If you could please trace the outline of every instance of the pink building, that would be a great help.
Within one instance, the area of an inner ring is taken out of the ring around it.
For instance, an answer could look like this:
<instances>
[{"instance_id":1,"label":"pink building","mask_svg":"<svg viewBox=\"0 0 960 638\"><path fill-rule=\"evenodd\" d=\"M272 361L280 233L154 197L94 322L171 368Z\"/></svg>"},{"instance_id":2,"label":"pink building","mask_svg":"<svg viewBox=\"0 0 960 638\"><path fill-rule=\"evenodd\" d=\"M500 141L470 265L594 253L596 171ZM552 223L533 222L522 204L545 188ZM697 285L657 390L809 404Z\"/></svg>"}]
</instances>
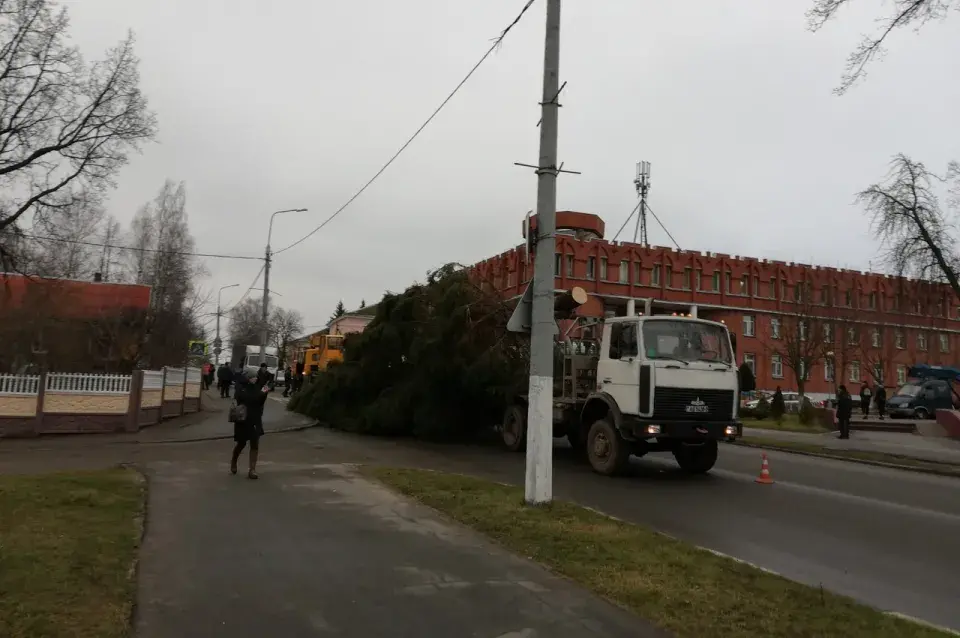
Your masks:
<instances>
[{"instance_id":1,"label":"pink building","mask_svg":"<svg viewBox=\"0 0 960 638\"><path fill-rule=\"evenodd\" d=\"M326 326L329 334L346 334L362 332L365 328L373 319L376 313L376 305L365 307L345 314L333 320Z\"/></svg>"}]
</instances>

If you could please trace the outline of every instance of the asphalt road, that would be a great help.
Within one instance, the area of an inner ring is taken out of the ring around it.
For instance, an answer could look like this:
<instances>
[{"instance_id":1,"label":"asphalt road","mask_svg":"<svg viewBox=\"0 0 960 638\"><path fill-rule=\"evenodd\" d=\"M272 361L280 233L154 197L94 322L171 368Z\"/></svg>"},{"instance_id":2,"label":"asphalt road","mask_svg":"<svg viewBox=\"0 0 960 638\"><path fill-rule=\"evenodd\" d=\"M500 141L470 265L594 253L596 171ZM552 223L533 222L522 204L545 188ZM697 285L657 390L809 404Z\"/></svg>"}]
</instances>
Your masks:
<instances>
[{"instance_id":1,"label":"asphalt road","mask_svg":"<svg viewBox=\"0 0 960 638\"><path fill-rule=\"evenodd\" d=\"M615 479L598 476L574 459L570 450L558 444L555 456L555 497L593 507L622 519L649 525L667 534L736 557L798 581L844 594L884 610L897 612L960 630L960 485L960 480L775 452L768 453L775 485L765 486L754 483L760 468L760 450L723 445L718 465L708 476L690 477L679 472L670 456L656 455L633 461L631 476ZM493 449L419 445L357 438L315 429L297 436L337 458L350 457L350 447L357 462L404 463L480 475L505 482L522 483L524 457Z\"/></svg>"}]
</instances>

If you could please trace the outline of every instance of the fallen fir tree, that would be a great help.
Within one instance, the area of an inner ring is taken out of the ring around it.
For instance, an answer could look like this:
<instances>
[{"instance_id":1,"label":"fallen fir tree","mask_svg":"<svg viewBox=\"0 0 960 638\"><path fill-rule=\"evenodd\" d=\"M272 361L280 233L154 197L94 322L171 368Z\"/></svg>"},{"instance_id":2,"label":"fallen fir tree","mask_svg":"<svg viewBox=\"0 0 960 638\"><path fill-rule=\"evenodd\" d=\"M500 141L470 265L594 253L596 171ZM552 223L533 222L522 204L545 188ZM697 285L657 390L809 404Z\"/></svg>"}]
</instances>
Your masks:
<instances>
[{"instance_id":1,"label":"fallen fir tree","mask_svg":"<svg viewBox=\"0 0 960 638\"><path fill-rule=\"evenodd\" d=\"M525 387L528 361L528 336L508 332L505 328L513 307L471 279L464 267L450 264L430 273L425 284L415 284L400 294L386 294L377 306L377 314L363 332L347 335L344 341L344 360L323 370L290 401L290 408L337 429L377 435L404 435L430 439L463 439L482 428L498 423L511 398Z\"/></svg>"}]
</instances>

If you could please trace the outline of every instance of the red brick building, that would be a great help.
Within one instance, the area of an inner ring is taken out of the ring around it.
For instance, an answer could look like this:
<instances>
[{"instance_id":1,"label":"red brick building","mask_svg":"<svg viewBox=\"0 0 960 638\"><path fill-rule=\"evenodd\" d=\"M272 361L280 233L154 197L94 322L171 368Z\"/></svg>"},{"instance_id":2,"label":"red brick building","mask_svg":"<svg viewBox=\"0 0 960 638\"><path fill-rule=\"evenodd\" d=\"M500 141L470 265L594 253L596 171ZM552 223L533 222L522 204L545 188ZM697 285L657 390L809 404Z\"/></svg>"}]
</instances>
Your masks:
<instances>
[{"instance_id":1,"label":"red brick building","mask_svg":"<svg viewBox=\"0 0 960 638\"><path fill-rule=\"evenodd\" d=\"M33 366L45 369L53 367L60 371L125 371L144 338L146 314L151 302L151 286L142 285L30 277L9 273L0 273L0 371L15 371L25 366Z\"/></svg>"},{"instance_id":2,"label":"red brick building","mask_svg":"<svg viewBox=\"0 0 960 638\"><path fill-rule=\"evenodd\" d=\"M676 312L724 322L736 336L738 362L748 364L755 372L758 390L797 390L797 375L805 373L807 394L832 394L836 383L846 383L856 393L860 382L883 382L888 388L904 383L909 366L919 363L953 365L958 359L954 353L960 349L960 303L948 286L878 274L722 254L687 251L604 240L605 223L596 215L561 210L557 215L556 288L563 291L579 285L600 300L582 314L625 314L628 299L649 299L653 313ZM524 245L475 264L473 273L509 299L520 296L533 275L533 261L528 261Z\"/></svg>"}]
</instances>

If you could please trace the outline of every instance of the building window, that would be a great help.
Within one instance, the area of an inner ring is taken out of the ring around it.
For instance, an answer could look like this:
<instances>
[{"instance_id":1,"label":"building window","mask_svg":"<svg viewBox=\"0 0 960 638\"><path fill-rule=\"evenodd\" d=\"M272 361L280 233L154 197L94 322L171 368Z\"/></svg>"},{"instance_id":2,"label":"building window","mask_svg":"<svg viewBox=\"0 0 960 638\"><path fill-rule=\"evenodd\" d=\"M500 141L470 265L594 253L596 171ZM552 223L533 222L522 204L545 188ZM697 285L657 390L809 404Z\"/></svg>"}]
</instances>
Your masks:
<instances>
[{"instance_id":1,"label":"building window","mask_svg":"<svg viewBox=\"0 0 960 638\"><path fill-rule=\"evenodd\" d=\"M744 353L743 358L743 362L751 371L756 378L756 355L752 353Z\"/></svg>"},{"instance_id":2,"label":"building window","mask_svg":"<svg viewBox=\"0 0 960 638\"><path fill-rule=\"evenodd\" d=\"M807 366L806 362L801 360L800 363L800 377L805 381L809 380L810 376Z\"/></svg>"},{"instance_id":3,"label":"building window","mask_svg":"<svg viewBox=\"0 0 960 638\"><path fill-rule=\"evenodd\" d=\"M939 336L939 342L940 352L944 353L949 352L949 335L942 332Z\"/></svg>"},{"instance_id":4,"label":"building window","mask_svg":"<svg viewBox=\"0 0 960 638\"><path fill-rule=\"evenodd\" d=\"M574 275L574 257L571 255L566 255L566 276L571 279Z\"/></svg>"},{"instance_id":5,"label":"building window","mask_svg":"<svg viewBox=\"0 0 960 638\"><path fill-rule=\"evenodd\" d=\"M895 333L895 345L897 349L905 349L905 337L903 331L897 330Z\"/></svg>"},{"instance_id":6,"label":"building window","mask_svg":"<svg viewBox=\"0 0 960 638\"><path fill-rule=\"evenodd\" d=\"M776 379L783 379L783 367L782 363L781 356L776 354L771 356L771 376Z\"/></svg>"},{"instance_id":7,"label":"building window","mask_svg":"<svg viewBox=\"0 0 960 638\"><path fill-rule=\"evenodd\" d=\"M897 385L904 385L907 381L907 370L905 365L898 364L896 369L897 379Z\"/></svg>"},{"instance_id":8,"label":"building window","mask_svg":"<svg viewBox=\"0 0 960 638\"><path fill-rule=\"evenodd\" d=\"M847 307L852 307L852 302L853 298L852 291L848 290L844 294L844 305Z\"/></svg>"},{"instance_id":9,"label":"building window","mask_svg":"<svg viewBox=\"0 0 960 638\"><path fill-rule=\"evenodd\" d=\"M634 284L639 285L642 283L642 263L638 261L634 263Z\"/></svg>"},{"instance_id":10,"label":"building window","mask_svg":"<svg viewBox=\"0 0 960 638\"><path fill-rule=\"evenodd\" d=\"M512 287L516 285L516 274L513 270L507 273L507 286Z\"/></svg>"},{"instance_id":11,"label":"building window","mask_svg":"<svg viewBox=\"0 0 960 638\"><path fill-rule=\"evenodd\" d=\"M803 287L804 289L803 283L797 283L794 287L794 302L799 303L803 301Z\"/></svg>"},{"instance_id":12,"label":"building window","mask_svg":"<svg viewBox=\"0 0 960 638\"><path fill-rule=\"evenodd\" d=\"M596 258L590 255L587 259L586 279L590 280L594 280L596 277Z\"/></svg>"},{"instance_id":13,"label":"building window","mask_svg":"<svg viewBox=\"0 0 960 638\"><path fill-rule=\"evenodd\" d=\"M691 289L692 268L686 267L683 272L683 289L687 290Z\"/></svg>"},{"instance_id":14,"label":"building window","mask_svg":"<svg viewBox=\"0 0 960 638\"><path fill-rule=\"evenodd\" d=\"M752 289L753 296L760 296L760 281L759 276L754 275L753 280L753 291Z\"/></svg>"},{"instance_id":15,"label":"building window","mask_svg":"<svg viewBox=\"0 0 960 638\"><path fill-rule=\"evenodd\" d=\"M781 292L780 296L782 300L788 300L788 287L786 279L780 279L780 292Z\"/></svg>"},{"instance_id":16,"label":"building window","mask_svg":"<svg viewBox=\"0 0 960 638\"><path fill-rule=\"evenodd\" d=\"M799 341L806 341L808 333L808 325L806 320L799 320L798 323L798 335Z\"/></svg>"},{"instance_id":17,"label":"building window","mask_svg":"<svg viewBox=\"0 0 960 638\"><path fill-rule=\"evenodd\" d=\"M871 334L871 345L873 348L877 348L881 347L881 332L879 328L873 328Z\"/></svg>"},{"instance_id":18,"label":"building window","mask_svg":"<svg viewBox=\"0 0 960 638\"><path fill-rule=\"evenodd\" d=\"M652 269L651 276L651 286L660 286L661 282L661 264L655 264Z\"/></svg>"},{"instance_id":19,"label":"building window","mask_svg":"<svg viewBox=\"0 0 960 638\"><path fill-rule=\"evenodd\" d=\"M731 280L731 273L726 271L725 276L725 288L727 293L733 293L732 285Z\"/></svg>"},{"instance_id":20,"label":"building window","mask_svg":"<svg viewBox=\"0 0 960 638\"><path fill-rule=\"evenodd\" d=\"M739 293L743 295L749 295L749 279L748 275L743 275L740 279L740 288Z\"/></svg>"},{"instance_id":21,"label":"building window","mask_svg":"<svg viewBox=\"0 0 960 638\"><path fill-rule=\"evenodd\" d=\"M847 345L855 345L859 343L859 336L858 331L856 327L852 326L847 328L846 334L847 340Z\"/></svg>"},{"instance_id":22,"label":"building window","mask_svg":"<svg viewBox=\"0 0 960 638\"><path fill-rule=\"evenodd\" d=\"M755 337L755 317L751 315L745 315L742 317L743 335L747 337Z\"/></svg>"},{"instance_id":23,"label":"building window","mask_svg":"<svg viewBox=\"0 0 960 638\"><path fill-rule=\"evenodd\" d=\"M694 274L695 289L699 291L702 286L702 270L697 268Z\"/></svg>"},{"instance_id":24,"label":"building window","mask_svg":"<svg viewBox=\"0 0 960 638\"><path fill-rule=\"evenodd\" d=\"M769 281L769 288L767 297L771 298L776 298L776 277L771 277Z\"/></svg>"},{"instance_id":25,"label":"building window","mask_svg":"<svg viewBox=\"0 0 960 638\"><path fill-rule=\"evenodd\" d=\"M824 381L833 381L835 374L835 361L831 358L826 358L824 361Z\"/></svg>"},{"instance_id":26,"label":"building window","mask_svg":"<svg viewBox=\"0 0 960 638\"><path fill-rule=\"evenodd\" d=\"M712 289L715 293L720 291L720 272L717 270L715 270L712 276Z\"/></svg>"},{"instance_id":27,"label":"building window","mask_svg":"<svg viewBox=\"0 0 960 638\"><path fill-rule=\"evenodd\" d=\"M562 262L562 257L560 253L555 253L554 276L562 272L561 266Z\"/></svg>"},{"instance_id":28,"label":"building window","mask_svg":"<svg viewBox=\"0 0 960 638\"><path fill-rule=\"evenodd\" d=\"M870 292L868 299L868 307L871 309L876 309L877 305L877 297L876 292Z\"/></svg>"},{"instance_id":29,"label":"building window","mask_svg":"<svg viewBox=\"0 0 960 638\"><path fill-rule=\"evenodd\" d=\"M873 376L877 383L882 384L884 375L883 374L883 366L879 363L875 363L873 366Z\"/></svg>"},{"instance_id":30,"label":"building window","mask_svg":"<svg viewBox=\"0 0 960 638\"><path fill-rule=\"evenodd\" d=\"M848 364L848 382L858 382L861 380L860 369L860 364L857 360Z\"/></svg>"},{"instance_id":31,"label":"building window","mask_svg":"<svg viewBox=\"0 0 960 638\"><path fill-rule=\"evenodd\" d=\"M917 334L917 346L919 350L924 351L928 350L927 336L925 333L921 332Z\"/></svg>"},{"instance_id":32,"label":"building window","mask_svg":"<svg viewBox=\"0 0 960 638\"><path fill-rule=\"evenodd\" d=\"M628 283L629 277L629 262L621 260L619 267L619 283L624 284Z\"/></svg>"},{"instance_id":33,"label":"building window","mask_svg":"<svg viewBox=\"0 0 960 638\"><path fill-rule=\"evenodd\" d=\"M830 323L823 323L823 337L825 343L833 343L833 325Z\"/></svg>"},{"instance_id":34,"label":"building window","mask_svg":"<svg viewBox=\"0 0 960 638\"><path fill-rule=\"evenodd\" d=\"M599 275L601 281L608 281L608 261L607 257L600 257L600 271Z\"/></svg>"},{"instance_id":35,"label":"building window","mask_svg":"<svg viewBox=\"0 0 960 638\"><path fill-rule=\"evenodd\" d=\"M772 339L780 339L780 334L781 322L779 318L771 318L770 329Z\"/></svg>"},{"instance_id":36,"label":"building window","mask_svg":"<svg viewBox=\"0 0 960 638\"><path fill-rule=\"evenodd\" d=\"M820 293L820 301L822 305L829 305L830 297L829 290L829 286L822 286Z\"/></svg>"},{"instance_id":37,"label":"building window","mask_svg":"<svg viewBox=\"0 0 960 638\"><path fill-rule=\"evenodd\" d=\"M666 266L665 269L665 276L664 274L665 286L668 288L672 288L674 283L673 278L673 272L671 266Z\"/></svg>"}]
</instances>

